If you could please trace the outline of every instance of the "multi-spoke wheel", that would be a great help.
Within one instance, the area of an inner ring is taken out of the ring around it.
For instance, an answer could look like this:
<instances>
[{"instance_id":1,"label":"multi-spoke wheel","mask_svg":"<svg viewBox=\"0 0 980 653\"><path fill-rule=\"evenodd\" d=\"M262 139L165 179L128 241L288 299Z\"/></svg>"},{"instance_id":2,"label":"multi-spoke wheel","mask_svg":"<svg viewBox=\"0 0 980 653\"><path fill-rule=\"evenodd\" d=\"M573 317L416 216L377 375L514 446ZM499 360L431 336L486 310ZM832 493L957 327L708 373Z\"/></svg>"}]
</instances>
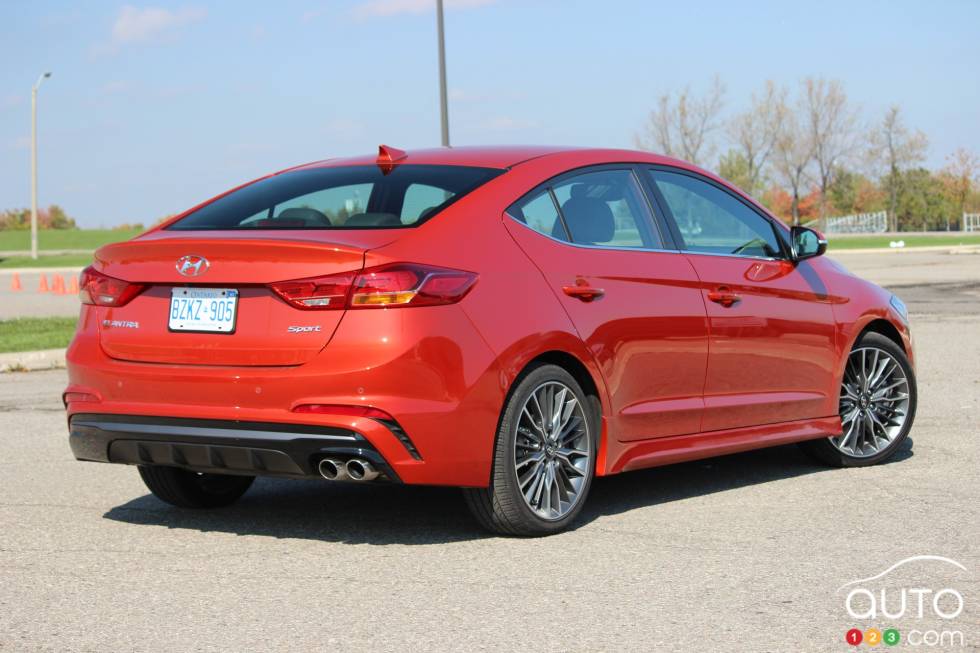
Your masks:
<instances>
[{"instance_id":1,"label":"multi-spoke wheel","mask_svg":"<svg viewBox=\"0 0 980 653\"><path fill-rule=\"evenodd\" d=\"M841 385L839 407L842 425L842 434L823 440L804 443L804 448L822 461L839 466L860 466L878 463L891 456L907 436L913 422L916 405L916 387L914 375L904 351L890 340L876 333L868 333L861 338L849 355Z\"/></svg>"},{"instance_id":2,"label":"multi-spoke wheel","mask_svg":"<svg viewBox=\"0 0 980 653\"><path fill-rule=\"evenodd\" d=\"M594 469L595 445L593 409L576 380L564 369L551 365L542 365L529 372L516 386L504 410L497 436L493 473L490 488L466 491L467 501L480 522L492 530L508 534L533 535L552 533L563 529L580 510L590 487Z\"/></svg>"},{"instance_id":3,"label":"multi-spoke wheel","mask_svg":"<svg viewBox=\"0 0 980 653\"><path fill-rule=\"evenodd\" d=\"M513 462L521 493L528 507L543 519L554 520L563 518L577 503L586 478L591 470L591 453L589 443L589 431L582 404L569 387L558 381L546 381L534 389L523 405L518 422Z\"/></svg>"}]
</instances>

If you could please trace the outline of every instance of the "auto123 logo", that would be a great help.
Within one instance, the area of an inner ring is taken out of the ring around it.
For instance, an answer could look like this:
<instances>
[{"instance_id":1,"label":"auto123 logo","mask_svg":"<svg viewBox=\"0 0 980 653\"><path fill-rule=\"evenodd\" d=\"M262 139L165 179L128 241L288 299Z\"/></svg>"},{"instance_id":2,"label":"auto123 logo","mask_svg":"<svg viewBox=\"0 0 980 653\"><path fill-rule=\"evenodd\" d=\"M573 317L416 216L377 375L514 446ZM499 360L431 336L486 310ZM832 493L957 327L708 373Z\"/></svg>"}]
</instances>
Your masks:
<instances>
[{"instance_id":1,"label":"auto123 logo","mask_svg":"<svg viewBox=\"0 0 980 653\"><path fill-rule=\"evenodd\" d=\"M901 560L876 575L848 582L838 588L837 593L842 597L844 610L853 624L857 622L861 627L851 627L844 635L845 641L852 646L875 646L882 644L887 647L901 645L931 648L962 648L968 646L964 633L956 627L956 620L962 615L967 604L963 594L957 587L957 582L965 579L967 570L962 564L949 558L932 555L918 555Z\"/></svg>"}]
</instances>

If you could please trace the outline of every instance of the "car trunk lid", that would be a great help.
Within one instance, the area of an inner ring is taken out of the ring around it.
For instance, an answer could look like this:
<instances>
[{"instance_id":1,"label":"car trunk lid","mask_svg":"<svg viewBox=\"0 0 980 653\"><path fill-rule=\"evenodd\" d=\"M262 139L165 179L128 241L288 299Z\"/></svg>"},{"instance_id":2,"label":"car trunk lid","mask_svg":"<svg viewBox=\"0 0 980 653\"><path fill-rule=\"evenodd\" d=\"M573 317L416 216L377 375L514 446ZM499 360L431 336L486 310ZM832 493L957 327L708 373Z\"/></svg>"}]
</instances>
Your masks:
<instances>
[{"instance_id":1,"label":"car trunk lid","mask_svg":"<svg viewBox=\"0 0 980 653\"><path fill-rule=\"evenodd\" d=\"M204 234L158 232L135 240L103 247L96 253L95 270L112 277L148 286L143 292L122 307L94 306L99 313L102 348L109 356L121 360L148 363L241 366L287 366L305 364L328 344L345 310L300 310L284 302L267 284L283 281L362 270L366 248L392 239L375 230L372 238L352 238L356 245L325 241L322 233L311 236L299 234L234 237L223 231L218 238ZM179 329L188 327L170 319L173 295L201 296L206 289L237 300L235 315L228 332L205 332Z\"/></svg>"}]
</instances>

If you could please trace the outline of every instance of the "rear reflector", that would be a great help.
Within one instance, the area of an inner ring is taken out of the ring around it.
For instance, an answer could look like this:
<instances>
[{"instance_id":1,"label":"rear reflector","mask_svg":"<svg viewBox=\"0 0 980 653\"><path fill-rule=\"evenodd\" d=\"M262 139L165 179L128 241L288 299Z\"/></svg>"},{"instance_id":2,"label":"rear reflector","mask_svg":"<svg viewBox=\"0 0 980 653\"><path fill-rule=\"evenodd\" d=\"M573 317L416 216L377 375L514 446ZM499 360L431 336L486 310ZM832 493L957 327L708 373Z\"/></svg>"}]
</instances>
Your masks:
<instances>
[{"instance_id":1,"label":"rear reflector","mask_svg":"<svg viewBox=\"0 0 980 653\"><path fill-rule=\"evenodd\" d=\"M145 290L148 286L137 284L114 278L96 271L93 267L89 266L81 272L79 286L79 298L83 304L113 307L123 306Z\"/></svg>"},{"instance_id":2,"label":"rear reflector","mask_svg":"<svg viewBox=\"0 0 980 653\"><path fill-rule=\"evenodd\" d=\"M84 402L98 402L99 398L93 394L87 393L70 391L63 394L63 401L66 406L71 403Z\"/></svg>"},{"instance_id":3,"label":"rear reflector","mask_svg":"<svg viewBox=\"0 0 980 653\"><path fill-rule=\"evenodd\" d=\"M392 415L373 407L361 406L317 404L304 404L298 406L293 409L294 413L340 415L346 416L361 417L393 421Z\"/></svg>"},{"instance_id":4,"label":"rear reflector","mask_svg":"<svg viewBox=\"0 0 980 653\"><path fill-rule=\"evenodd\" d=\"M443 305L457 302L465 296L478 278L475 273L424 265L400 263L365 269L359 273L347 273L271 284L270 288L290 305L303 310L324 310Z\"/></svg>"}]
</instances>

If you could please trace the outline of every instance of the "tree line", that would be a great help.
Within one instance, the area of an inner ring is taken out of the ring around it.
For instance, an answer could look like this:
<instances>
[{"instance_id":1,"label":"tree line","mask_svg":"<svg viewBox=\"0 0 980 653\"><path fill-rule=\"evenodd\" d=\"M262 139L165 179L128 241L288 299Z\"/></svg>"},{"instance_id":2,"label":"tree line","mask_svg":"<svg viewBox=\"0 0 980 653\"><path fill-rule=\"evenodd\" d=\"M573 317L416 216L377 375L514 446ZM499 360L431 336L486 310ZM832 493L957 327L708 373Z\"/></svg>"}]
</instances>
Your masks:
<instances>
[{"instance_id":1,"label":"tree line","mask_svg":"<svg viewBox=\"0 0 980 653\"><path fill-rule=\"evenodd\" d=\"M78 229L76 220L68 215L63 208L56 204L45 208L38 208L38 229L54 229L59 230ZM31 217L30 209L26 208L0 210L0 231L7 230L25 230L30 229ZM124 223L110 228L114 230L127 231L142 231L146 227L141 223Z\"/></svg>"},{"instance_id":2,"label":"tree line","mask_svg":"<svg viewBox=\"0 0 980 653\"><path fill-rule=\"evenodd\" d=\"M842 215L888 210L891 231L959 229L963 212L980 212L980 158L962 147L949 155L945 166L936 172L923 167L929 143L925 133L907 126L899 106L892 106L882 115L866 120L848 97L840 81L807 77L793 91L770 80L752 94L748 106L724 119L726 89L717 76L701 95L688 89L661 96L635 140L638 147L689 161L715 172L752 195L784 220L797 224Z\"/></svg>"},{"instance_id":3,"label":"tree line","mask_svg":"<svg viewBox=\"0 0 980 653\"><path fill-rule=\"evenodd\" d=\"M38 208L38 226L42 229L73 229L77 228L75 220L67 215L65 211L58 205L52 205L47 208ZM0 230L25 230L30 228L31 220L31 209L24 208L22 209L11 209L0 211Z\"/></svg>"}]
</instances>

